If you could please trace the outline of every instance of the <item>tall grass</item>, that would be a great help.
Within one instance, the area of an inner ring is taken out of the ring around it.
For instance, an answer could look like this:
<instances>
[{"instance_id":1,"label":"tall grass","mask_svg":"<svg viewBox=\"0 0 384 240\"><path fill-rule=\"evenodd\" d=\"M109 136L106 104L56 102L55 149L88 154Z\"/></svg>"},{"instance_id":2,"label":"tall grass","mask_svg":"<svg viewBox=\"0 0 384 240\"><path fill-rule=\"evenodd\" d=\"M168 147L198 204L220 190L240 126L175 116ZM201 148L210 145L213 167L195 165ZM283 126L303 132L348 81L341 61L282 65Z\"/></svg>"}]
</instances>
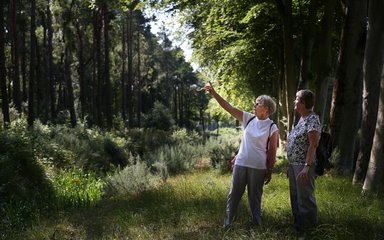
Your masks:
<instances>
[{"instance_id":1,"label":"tall grass","mask_svg":"<svg viewBox=\"0 0 384 240\"><path fill-rule=\"evenodd\" d=\"M86 207L100 200L103 194L105 183L102 179L96 177L95 173L92 172L86 173L83 170L75 168L70 168L72 169L65 170L57 174L52 181L53 187L55 192L57 204L59 205L61 209L74 206L79 207Z\"/></svg>"}]
</instances>

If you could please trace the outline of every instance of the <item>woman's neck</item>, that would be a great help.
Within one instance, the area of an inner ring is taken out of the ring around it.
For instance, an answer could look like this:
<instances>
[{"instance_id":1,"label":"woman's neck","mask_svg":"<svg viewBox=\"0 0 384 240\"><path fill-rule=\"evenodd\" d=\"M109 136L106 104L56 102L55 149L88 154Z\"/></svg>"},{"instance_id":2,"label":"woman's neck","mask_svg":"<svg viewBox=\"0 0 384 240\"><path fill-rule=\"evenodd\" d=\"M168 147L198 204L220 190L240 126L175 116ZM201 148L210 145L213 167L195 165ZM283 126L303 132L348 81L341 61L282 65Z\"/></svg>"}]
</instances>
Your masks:
<instances>
[{"instance_id":1,"label":"woman's neck","mask_svg":"<svg viewBox=\"0 0 384 240\"><path fill-rule=\"evenodd\" d=\"M266 120L269 116L265 114L259 114L255 116L260 120Z\"/></svg>"},{"instance_id":2,"label":"woman's neck","mask_svg":"<svg viewBox=\"0 0 384 240\"><path fill-rule=\"evenodd\" d=\"M306 117L313 113L314 112L310 109L303 111L301 115L302 117Z\"/></svg>"}]
</instances>

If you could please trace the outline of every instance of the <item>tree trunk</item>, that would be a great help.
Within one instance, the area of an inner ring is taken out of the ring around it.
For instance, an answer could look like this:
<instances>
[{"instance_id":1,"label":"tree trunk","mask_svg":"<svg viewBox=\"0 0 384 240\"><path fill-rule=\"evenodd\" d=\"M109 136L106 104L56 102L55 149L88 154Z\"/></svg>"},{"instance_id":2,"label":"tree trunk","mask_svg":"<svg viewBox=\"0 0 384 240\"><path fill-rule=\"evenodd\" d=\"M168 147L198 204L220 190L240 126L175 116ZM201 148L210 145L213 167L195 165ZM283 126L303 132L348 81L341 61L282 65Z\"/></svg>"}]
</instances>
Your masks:
<instances>
[{"instance_id":1,"label":"tree trunk","mask_svg":"<svg viewBox=\"0 0 384 240\"><path fill-rule=\"evenodd\" d=\"M352 169L354 146L354 142L358 128L361 104L362 66L363 62L366 31L366 21L365 14L366 0L362 1L350 1L345 7L343 12L345 20L342 31L339 61L333 92L330 127L331 133L333 140L333 147L339 149L341 158L338 166L340 171L351 171Z\"/></svg>"},{"instance_id":2,"label":"tree trunk","mask_svg":"<svg viewBox=\"0 0 384 240\"><path fill-rule=\"evenodd\" d=\"M44 105L44 95L45 91L44 90L45 86L44 75L44 68L40 66L45 66L43 57L42 56L42 48L36 38L36 65L35 63L36 69L35 84L36 88L35 95L35 109L36 111L35 116L40 120L41 120L45 109L43 108L47 105Z\"/></svg>"},{"instance_id":3,"label":"tree trunk","mask_svg":"<svg viewBox=\"0 0 384 240\"><path fill-rule=\"evenodd\" d=\"M300 77L298 87L298 89L307 89L312 78L313 78L313 74L311 69L312 53L313 47L315 40L316 25L317 17L317 1L311 0L309 7L309 14L307 23L304 25L303 30L302 36L303 40L303 44L301 56L300 69Z\"/></svg>"},{"instance_id":4,"label":"tree trunk","mask_svg":"<svg viewBox=\"0 0 384 240\"><path fill-rule=\"evenodd\" d=\"M132 92L133 84L133 10L129 9L128 22L128 30L127 37L128 57L128 73L127 94L127 99L128 117L129 121L128 122L128 126L129 128L133 127L133 106L132 108L133 100Z\"/></svg>"},{"instance_id":5,"label":"tree trunk","mask_svg":"<svg viewBox=\"0 0 384 240\"><path fill-rule=\"evenodd\" d=\"M69 110L71 126L75 127L77 123L75 110L74 103L74 95L73 90L71 73L72 55L70 47L72 44L72 35L71 30L69 26L69 24L72 19L71 20L72 13L72 9L74 5L74 1L72 1L70 7L68 16L63 25L63 42L65 47L64 52L64 71L65 89L64 91L67 98L65 100L65 107Z\"/></svg>"},{"instance_id":6,"label":"tree trunk","mask_svg":"<svg viewBox=\"0 0 384 240\"><path fill-rule=\"evenodd\" d=\"M36 36L35 32L36 28L35 23L35 11L36 5L35 0L31 0L30 5L31 3L31 9L30 30L30 46L31 44L30 51L30 74L28 94L28 112L27 121L29 126L32 126L34 122L35 118L34 107L34 94L35 88L36 66Z\"/></svg>"},{"instance_id":7,"label":"tree trunk","mask_svg":"<svg viewBox=\"0 0 384 240\"><path fill-rule=\"evenodd\" d=\"M109 24L108 13L108 7L106 1L105 3L104 1L102 10L103 8L104 41L104 81L105 87L104 91L105 95L105 112L107 123L107 128L110 129L112 128L112 85L111 87L109 64L110 64L109 55L109 32L108 28Z\"/></svg>"},{"instance_id":8,"label":"tree trunk","mask_svg":"<svg viewBox=\"0 0 384 240\"><path fill-rule=\"evenodd\" d=\"M47 51L48 47L47 40L48 36L47 35L47 23L46 19L45 12L41 11L40 13L41 17L41 24L43 28L43 40L41 46L41 53L39 50L39 44L37 43L38 48L37 53L38 64L37 65L37 78L38 90L37 94L38 102L38 117L45 125L48 121L49 109L49 82L48 76L46 73L46 67L39 67L42 66L47 66L48 64Z\"/></svg>"},{"instance_id":9,"label":"tree trunk","mask_svg":"<svg viewBox=\"0 0 384 240\"><path fill-rule=\"evenodd\" d=\"M12 0L12 20L11 18L12 26L12 54L13 76L13 102L18 112L21 113L21 103L22 105L21 98L20 82L19 71L19 32L17 24L18 15L17 14L17 7L16 0Z\"/></svg>"},{"instance_id":10,"label":"tree trunk","mask_svg":"<svg viewBox=\"0 0 384 240\"><path fill-rule=\"evenodd\" d=\"M98 42L97 37L98 33L98 14L97 9L94 9L93 12L93 41L92 45L93 49L92 62L92 73L91 94L91 107L90 109L92 118L91 122L93 122L90 124L96 124L98 123L97 116L97 68L97 56Z\"/></svg>"},{"instance_id":11,"label":"tree trunk","mask_svg":"<svg viewBox=\"0 0 384 240\"><path fill-rule=\"evenodd\" d=\"M297 89L297 80L295 79L294 68L294 56L293 41L292 18L292 0L276 0L277 6L282 19L283 24L284 54L285 84L287 91L286 97L287 107L288 132L291 131L293 125L294 119L294 101Z\"/></svg>"},{"instance_id":12,"label":"tree trunk","mask_svg":"<svg viewBox=\"0 0 384 240\"><path fill-rule=\"evenodd\" d=\"M279 122L278 120L279 129L283 130L285 131L279 131L280 138L282 141L281 140L282 149L286 150L286 144L288 129L287 122L283 122L283 118L288 115L287 99L286 82L284 81L285 77L284 62L284 52L282 44L279 49L280 49L280 53L278 57L279 61L278 63L280 71L279 74L280 85L279 88L279 92L281 104L281 107L279 107Z\"/></svg>"},{"instance_id":13,"label":"tree trunk","mask_svg":"<svg viewBox=\"0 0 384 240\"><path fill-rule=\"evenodd\" d=\"M384 146L384 78L382 75L381 84L381 91L379 107L378 115L375 134L372 147L371 156L366 175L363 187L363 192L365 191L374 190L382 192L384 184L384 150L383 152ZM381 46L382 50L384 46L384 41Z\"/></svg>"},{"instance_id":14,"label":"tree trunk","mask_svg":"<svg viewBox=\"0 0 384 240\"><path fill-rule=\"evenodd\" d=\"M366 39L367 43L365 47L365 56L363 69L364 73L363 82L364 83L363 90L363 104L361 130L360 148L357 160L353 182L354 183L362 182L366 177L368 166L371 156L372 145L375 132L375 128L377 120L380 91L380 76L382 69L382 57L383 49L381 49L382 45L380 34L383 34L381 25L384 23L377 21L381 19L378 15L382 14L375 12L383 9L372 9L373 7L380 6L379 1L369 1L369 10L368 21L369 31Z\"/></svg>"},{"instance_id":15,"label":"tree trunk","mask_svg":"<svg viewBox=\"0 0 384 240\"><path fill-rule=\"evenodd\" d=\"M101 50L101 35L102 27L99 9L95 9L94 20L94 57L94 106L93 104L94 111L94 115L96 122L99 127L103 127L102 104L102 98L103 90L102 86L103 82L102 71L103 70Z\"/></svg>"},{"instance_id":16,"label":"tree trunk","mask_svg":"<svg viewBox=\"0 0 384 240\"><path fill-rule=\"evenodd\" d=\"M384 185L383 179L384 167L384 85L383 66L384 46L384 17L382 13L384 12L384 2L380 0L369 1L368 28L367 40L365 52L364 69L364 76L365 90L367 90L368 96L373 93L372 90L374 90L374 95L366 99L372 101L373 107L375 106L376 94L380 95L379 100L379 104L376 127L372 145L371 156L369 161L368 168L360 162L359 168L362 176L366 175L364 183L363 190L376 190L381 189ZM372 124L371 119L370 113L373 115L374 108L369 108L368 104L364 100L364 105L367 106L367 115L363 115L369 119L363 119L363 122L367 122L367 124ZM377 89L373 89L377 84L378 81L380 85L380 93L377 93ZM361 146L362 149L368 146ZM355 180L358 181L357 175ZM371 136L367 136L366 141L368 141L367 137ZM366 143L367 145L372 143ZM366 174L363 172L366 170Z\"/></svg>"},{"instance_id":17,"label":"tree trunk","mask_svg":"<svg viewBox=\"0 0 384 240\"><path fill-rule=\"evenodd\" d=\"M125 85L126 81L126 71L125 67L126 63L126 31L127 26L126 23L126 19L124 16L122 19L122 40L121 45L122 43L122 48L121 75L121 104L122 118L125 123L126 117L126 89Z\"/></svg>"},{"instance_id":18,"label":"tree trunk","mask_svg":"<svg viewBox=\"0 0 384 240\"><path fill-rule=\"evenodd\" d=\"M5 44L4 29L5 31L4 24L4 10L5 6L4 1L0 1L0 83L1 91L2 109L3 119L4 123L8 123L10 122L9 109L8 96L7 92L6 75L5 58L5 54L4 50Z\"/></svg>"},{"instance_id":19,"label":"tree trunk","mask_svg":"<svg viewBox=\"0 0 384 240\"><path fill-rule=\"evenodd\" d=\"M28 93L27 86L27 75L26 52L26 47L27 49L26 42L26 35L24 31L23 31L21 35L21 57L20 61L21 67L22 85L22 101L25 102L28 100L28 96L27 91Z\"/></svg>"},{"instance_id":20,"label":"tree trunk","mask_svg":"<svg viewBox=\"0 0 384 240\"><path fill-rule=\"evenodd\" d=\"M324 14L322 20L322 28L318 37L319 41L319 47L318 68L316 83L316 104L314 110L319 116L322 123L324 123L325 111L328 106L327 102L328 98L328 86L330 81L332 69L331 54L332 27L332 21L334 14L336 0L326 0L325 3L325 7Z\"/></svg>"},{"instance_id":21,"label":"tree trunk","mask_svg":"<svg viewBox=\"0 0 384 240\"><path fill-rule=\"evenodd\" d=\"M103 73L104 67L102 59L102 47L101 49L102 43L102 17L100 11L98 11L98 14L97 29L98 27L96 39L97 38L96 60L97 62L97 91L96 100L97 118L97 122L99 127L103 127L104 119L103 108L104 104L103 103L103 95L104 91L103 86L104 80Z\"/></svg>"},{"instance_id":22,"label":"tree trunk","mask_svg":"<svg viewBox=\"0 0 384 240\"><path fill-rule=\"evenodd\" d=\"M49 89L49 100L50 114L51 120L54 124L56 121L56 111L55 107L56 99L54 76L53 69L53 39L52 18L51 8L50 7L52 3L50 2L53 0L48 0L47 3L47 7L46 11L47 17L47 33L48 37L47 42L47 65L46 72Z\"/></svg>"},{"instance_id":23,"label":"tree trunk","mask_svg":"<svg viewBox=\"0 0 384 240\"><path fill-rule=\"evenodd\" d=\"M89 88L87 84L86 85L85 72L84 50L83 35L84 30L81 26L80 23L77 19L75 23L76 27L77 38L78 48L77 56L78 58L78 66L77 70L79 77L79 93L80 107L80 111L79 115L83 118L86 116L89 109L88 107L89 103L88 103L87 99L89 99L89 92L88 90Z\"/></svg>"},{"instance_id":24,"label":"tree trunk","mask_svg":"<svg viewBox=\"0 0 384 240\"><path fill-rule=\"evenodd\" d=\"M138 61L137 83L137 124L140 129L141 120L141 116L142 108L141 103L142 105L141 98L141 90L142 86L141 79L141 58L140 51L141 53L140 44L140 35L139 26L138 24L137 37L137 41L138 49L137 47L138 55Z\"/></svg>"},{"instance_id":25,"label":"tree trunk","mask_svg":"<svg viewBox=\"0 0 384 240\"><path fill-rule=\"evenodd\" d=\"M72 82L71 71L70 67L72 60L71 53L69 47L70 42L66 43L65 51L64 70L65 73L64 78L65 78L66 94L67 98L65 104L68 109L70 114L70 118L71 126L74 127L77 125L76 116L74 104L74 98ZM67 41L69 41L68 38Z\"/></svg>"}]
</instances>

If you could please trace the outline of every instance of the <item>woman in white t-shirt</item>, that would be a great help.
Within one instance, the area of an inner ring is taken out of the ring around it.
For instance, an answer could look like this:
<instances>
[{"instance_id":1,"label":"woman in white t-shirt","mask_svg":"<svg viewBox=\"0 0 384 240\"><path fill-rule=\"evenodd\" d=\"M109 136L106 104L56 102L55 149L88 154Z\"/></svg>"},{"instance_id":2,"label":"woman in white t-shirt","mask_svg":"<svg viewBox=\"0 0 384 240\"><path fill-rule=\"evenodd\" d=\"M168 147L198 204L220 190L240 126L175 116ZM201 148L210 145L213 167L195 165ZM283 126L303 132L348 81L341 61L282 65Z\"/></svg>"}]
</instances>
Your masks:
<instances>
[{"instance_id":1,"label":"woman in white t-shirt","mask_svg":"<svg viewBox=\"0 0 384 240\"><path fill-rule=\"evenodd\" d=\"M224 221L224 227L229 227L232 222L237 218L237 209L246 186L248 193L248 199L251 212L251 226L258 226L261 222L261 201L264 184L268 184L271 180L272 170L276 160L276 155L278 140L278 128L268 116L272 114L276 111L276 104L271 97L264 95L257 97L254 108L254 114L249 113L232 106L217 93L210 82L205 85L205 90L211 94L216 99L220 106L238 120L242 122L244 129L244 134L242 138L239 151L237 155L232 177L231 187L227 200L226 213Z\"/></svg>"}]
</instances>

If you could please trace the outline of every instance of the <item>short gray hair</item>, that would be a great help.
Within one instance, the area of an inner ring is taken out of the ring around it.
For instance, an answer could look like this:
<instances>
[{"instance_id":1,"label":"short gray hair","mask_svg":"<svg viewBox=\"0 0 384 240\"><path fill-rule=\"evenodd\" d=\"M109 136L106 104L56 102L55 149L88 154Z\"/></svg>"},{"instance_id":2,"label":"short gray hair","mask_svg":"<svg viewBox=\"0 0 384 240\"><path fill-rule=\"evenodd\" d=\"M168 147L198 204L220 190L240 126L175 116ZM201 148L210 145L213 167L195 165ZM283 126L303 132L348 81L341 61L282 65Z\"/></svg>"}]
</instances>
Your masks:
<instances>
[{"instance_id":1,"label":"short gray hair","mask_svg":"<svg viewBox=\"0 0 384 240\"><path fill-rule=\"evenodd\" d=\"M299 97L300 102L302 102L304 103L306 108L308 109L312 109L315 103L315 95L311 90L307 89L302 89L304 90L299 90L296 95Z\"/></svg>"},{"instance_id":2,"label":"short gray hair","mask_svg":"<svg viewBox=\"0 0 384 240\"><path fill-rule=\"evenodd\" d=\"M276 112L276 102L270 96L266 95L261 95L256 98L256 101L261 101L264 106L267 107L269 115L270 115Z\"/></svg>"}]
</instances>

